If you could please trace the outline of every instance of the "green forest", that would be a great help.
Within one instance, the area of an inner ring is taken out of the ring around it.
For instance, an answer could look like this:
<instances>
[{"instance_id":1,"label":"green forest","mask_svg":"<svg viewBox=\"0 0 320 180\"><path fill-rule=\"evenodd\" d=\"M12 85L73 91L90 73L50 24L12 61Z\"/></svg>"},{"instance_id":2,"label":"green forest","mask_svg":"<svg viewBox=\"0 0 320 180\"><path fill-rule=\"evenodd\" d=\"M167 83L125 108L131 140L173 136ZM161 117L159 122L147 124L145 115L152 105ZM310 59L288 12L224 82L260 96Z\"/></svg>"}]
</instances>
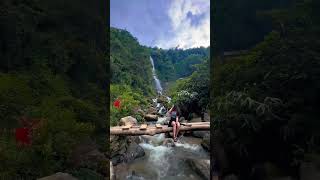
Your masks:
<instances>
[{"instance_id":1,"label":"green forest","mask_svg":"<svg viewBox=\"0 0 320 180\"><path fill-rule=\"evenodd\" d=\"M42 1L34 0L22 1L6 0L0 2L0 112L0 179L34 179L50 175L57 172L67 172L81 179L100 179L106 175L107 162L104 154L107 147L105 141L107 127L106 100L106 91L108 75L106 56L106 48L107 40L102 37L107 37L106 18L104 14L104 3L97 1ZM32 130L29 135L30 141L27 145L15 140L15 129L26 127ZM86 160L91 154L95 152L99 159L93 160Z\"/></svg>"},{"instance_id":2,"label":"green forest","mask_svg":"<svg viewBox=\"0 0 320 180\"><path fill-rule=\"evenodd\" d=\"M213 71L211 75L213 97L212 102L213 131L211 132L213 156L217 169L221 177L234 176L244 180L253 179L273 179L283 177L290 179L314 179L319 171L320 160L319 111L320 73L319 48L320 26L319 1L309 0L311 1L297 1L284 7L274 5L259 7L253 5L249 7L241 4L242 9L249 9L245 12L257 11L246 20L263 18L259 22L270 28L268 32L255 37L243 30L247 28L255 32L257 24L253 27L244 20L238 21L242 25L235 24L228 27L235 32L224 31L225 26L217 27L217 44L216 51L230 50L234 51L247 49L247 51L236 55L221 55L215 54L212 65ZM226 19L225 23L234 18L241 18L244 11L231 11L233 7L228 8L222 12L223 7L220 3L217 13L222 13L225 17L217 16L219 22ZM235 33L242 34L238 41L230 41L238 43L233 44L227 41ZM219 44L224 39L225 45ZM234 5L235 1L228 1Z\"/></svg>"},{"instance_id":3,"label":"green forest","mask_svg":"<svg viewBox=\"0 0 320 180\"><path fill-rule=\"evenodd\" d=\"M149 59L150 55L150 49L139 44L136 38L131 35L128 31L115 28L111 28L110 33L110 68L111 72L110 99L110 125L113 126L117 124L122 117L132 115L140 121L144 121L141 113L137 112L137 108L146 108L148 99L150 101L152 95L155 95L155 90L153 84L151 63ZM121 99L121 101L124 106L120 109L114 108L113 102L118 99Z\"/></svg>"},{"instance_id":4,"label":"green forest","mask_svg":"<svg viewBox=\"0 0 320 180\"><path fill-rule=\"evenodd\" d=\"M151 55L155 62L155 67L160 80L164 83L173 82L178 79L187 77L191 75L197 68L193 65L202 63L206 57L210 57L209 56L210 47L207 48L201 47L199 48L182 49L174 48L170 49L152 48Z\"/></svg>"}]
</instances>

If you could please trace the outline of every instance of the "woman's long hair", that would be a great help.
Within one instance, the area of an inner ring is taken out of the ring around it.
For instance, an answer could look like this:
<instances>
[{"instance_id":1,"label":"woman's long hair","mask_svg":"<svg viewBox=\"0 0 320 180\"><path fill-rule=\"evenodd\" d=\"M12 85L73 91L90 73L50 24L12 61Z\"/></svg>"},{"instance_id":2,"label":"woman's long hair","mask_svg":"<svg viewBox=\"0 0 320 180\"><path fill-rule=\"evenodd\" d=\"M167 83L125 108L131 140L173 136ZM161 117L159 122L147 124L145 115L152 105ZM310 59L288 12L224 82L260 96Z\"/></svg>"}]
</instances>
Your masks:
<instances>
[{"instance_id":1,"label":"woman's long hair","mask_svg":"<svg viewBox=\"0 0 320 180\"><path fill-rule=\"evenodd\" d=\"M177 112L177 116L180 116L180 108L179 110L178 106L174 105L172 109L172 111L176 111Z\"/></svg>"}]
</instances>

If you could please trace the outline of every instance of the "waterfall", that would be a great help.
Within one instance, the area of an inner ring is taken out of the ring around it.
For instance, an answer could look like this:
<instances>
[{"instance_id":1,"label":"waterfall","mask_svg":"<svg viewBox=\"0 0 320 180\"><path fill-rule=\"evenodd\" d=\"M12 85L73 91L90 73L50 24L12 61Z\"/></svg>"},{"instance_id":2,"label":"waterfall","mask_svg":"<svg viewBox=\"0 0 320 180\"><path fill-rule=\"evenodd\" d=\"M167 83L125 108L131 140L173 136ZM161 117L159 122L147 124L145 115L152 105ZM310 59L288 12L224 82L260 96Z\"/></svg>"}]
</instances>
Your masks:
<instances>
[{"instance_id":1,"label":"waterfall","mask_svg":"<svg viewBox=\"0 0 320 180\"><path fill-rule=\"evenodd\" d=\"M150 59L152 66L152 68L153 78L155 82L157 92L160 94L162 94L162 91L163 89L161 85L160 81L157 76L155 70L154 61L152 57L150 55Z\"/></svg>"}]
</instances>

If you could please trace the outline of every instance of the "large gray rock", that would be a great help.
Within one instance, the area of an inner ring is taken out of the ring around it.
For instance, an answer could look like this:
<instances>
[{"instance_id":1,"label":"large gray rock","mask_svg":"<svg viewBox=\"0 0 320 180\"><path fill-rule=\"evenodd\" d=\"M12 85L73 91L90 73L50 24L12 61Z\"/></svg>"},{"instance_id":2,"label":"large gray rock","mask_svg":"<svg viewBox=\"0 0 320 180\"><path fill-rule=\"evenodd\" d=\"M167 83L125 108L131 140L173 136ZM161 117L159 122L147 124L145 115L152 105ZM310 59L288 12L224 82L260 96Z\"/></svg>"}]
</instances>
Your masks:
<instances>
[{"instance_id":1,"label":"large gray rock","mask_svg":"<svg viewBox=\"0 0 320 180\"><path fill-rule=\"evenodd\" d=\"M125 136L118 136L110 135L110 153L111 157L113 157L117 155L117 154L121 154L125 153L127 144L127 137Z\"/></svg>"},{"instance_id":2,"label":"large gray rock","mask_svg":"<svg viewBox=\"0 0 320 180\"><path fill-rule=\"evenodd\" d=\"M67 173L58 172L58 173L48 176L41 178L37 179L40 180L78 180L78 179Z\"/></svg>"},{"instance_id":3,"label":"large gray rock","mask_svg":"<svg viewBox=\"0 0 320 180\"><path fill-rule=\"evenodd\" d=\"M189 121L192 123L193 122L202 122L202 121L201 117L195 117L197 118L193 118Z\"/></svg>"},{"instance_id":4,"label":"large gray rock","mask_svg":"<svg viewBox=\"0 0 320 180\"><path fill-rule=\"evenodd\" d=\"M157 121L158 117L158 115L148 114L146 114L144 118L146 119L144 120L151 121Z\"/></svg>"},{"instance_id":5,"label":"large gray rock","mask_svg":"<svg viewBox=\"0 0 320 180\"><path fill-rule=\"evenodd\" d=\"M153 107L151 107L147 110L147 114L153 114L153 115L157 114L157 109Z\"/></svg>"},{"instance_id":6,"label":"large gray rock","mask_svg":"<svg viewBox=\"0 0 320 180\"><path fill-rule=\"evenodd\" d=\"M111 158L113 165L116 165L123 162L127 162L125 163L131 162L135 159L141 157L145 155L145 153L142 147L138 145L140 142L139 138L135 136L111 136L110 138L110 142Z\"/></svg>"},{"instance_id":7,"label":"large gray rock","mask_svg":"<svg viewBox=\"0 0 320 180\"><path fill-rule=\"evenodd\" d=\"M208 131L203 138L201 143L202 147L208 151L210 151L210 134Z\"/></svg>"},{"instance_id":8,"label":"large gray rock","mask_svg":"<svg viewBox=\"0 0 320 180\"><path fill-rule=\"evenodd\" d=\"M199 138L204 138L207 133L208 135L208 131L192 131L192 136Z\"/></svg>"},{"instance_id":9,"label":"large gray rock","mask_svg":"<svg viewBox=\"0 0 320 180\"><path fill-rule=\"evenodd\" d=\"M174 147L175 145L174 140L171 138L167 138L163 141L163 145L169 147Z\"/></svg>"},{"instance_id":10,"label":"large gray rock","mask_svg":"<svg viewBox=\"0 0 320 180\"><path fill-rule=\"evenodd\" d=\"M179 120L179 122L183 123L187 123L187 121L184 117L180 117Z\"/></svg>"},{"instance_id":11,"label":"large gray rock","mask_svg":"<svg viewBox=\"0 0 320 180\"><path fill-rule=\"evenodd\" d=\"M132 142L130 142L127 148L127 150L124 155L124 162L128 163L131 162L136 159L145 155L144 149L134 141Z\"/></svg>"},{"instance_id":12,"label":"large gray rock","mask_svg":"<svg viewBox=\"0 0 320 180\"><path fill-rule=\"evenodd\" d=\"M135 118L131 116L129 116L121 118L119 124L120 126L133 125L137 125L138 124L136 119Z\"/></svg>"},{"instance_id":13,"label":"large gray rock","mask_svg":"<svg viewBox=\"0 0 320 180\"><path fill-rule=\"evenodd\" d=\"M210 179L210 160L208 159L188 159L187 162L192 169L199 174L199 175L205 179Z\"/></svg>"},{"instance_id":14,"label":"large gray rock","mask_svg":"<svg viewBox=\"0 0 320 180\"><path fill-rule=\"evenodd\" d=\"M208 122L210 122L210 114L208 113L204 113L203 117L203 121Z\"/></svg>"}]
</instances>

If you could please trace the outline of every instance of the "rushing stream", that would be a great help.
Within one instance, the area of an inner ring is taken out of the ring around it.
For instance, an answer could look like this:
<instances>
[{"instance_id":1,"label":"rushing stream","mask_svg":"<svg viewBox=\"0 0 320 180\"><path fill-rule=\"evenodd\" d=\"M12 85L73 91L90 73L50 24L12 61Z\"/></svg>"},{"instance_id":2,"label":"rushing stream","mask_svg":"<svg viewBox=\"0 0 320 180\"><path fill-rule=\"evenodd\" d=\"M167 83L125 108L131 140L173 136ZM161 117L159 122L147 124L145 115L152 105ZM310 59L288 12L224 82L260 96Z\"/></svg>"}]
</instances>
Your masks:
<instances>
[{"instance_id":1,"label":"rushing stream","mask_svg":"<svg viewBox=\"0 0 320 180\"><path fill-rule=\"evenodd\" d=\"M129 175L125 175L120 179L135 180L199 180L203 179L195 173L187 162L187 159L209 159L208 153L204 150L200 144L202 139L190 137L184 137L180 138L179 142L175 143L175 147L166 146L162 144L165 139L164 134L160 134L153 136L140 136L142 143L139 145L142 146L146 153L144 157L136 159L136 160L128 164L128 171Z\"/></svg>"}]
</instances>

